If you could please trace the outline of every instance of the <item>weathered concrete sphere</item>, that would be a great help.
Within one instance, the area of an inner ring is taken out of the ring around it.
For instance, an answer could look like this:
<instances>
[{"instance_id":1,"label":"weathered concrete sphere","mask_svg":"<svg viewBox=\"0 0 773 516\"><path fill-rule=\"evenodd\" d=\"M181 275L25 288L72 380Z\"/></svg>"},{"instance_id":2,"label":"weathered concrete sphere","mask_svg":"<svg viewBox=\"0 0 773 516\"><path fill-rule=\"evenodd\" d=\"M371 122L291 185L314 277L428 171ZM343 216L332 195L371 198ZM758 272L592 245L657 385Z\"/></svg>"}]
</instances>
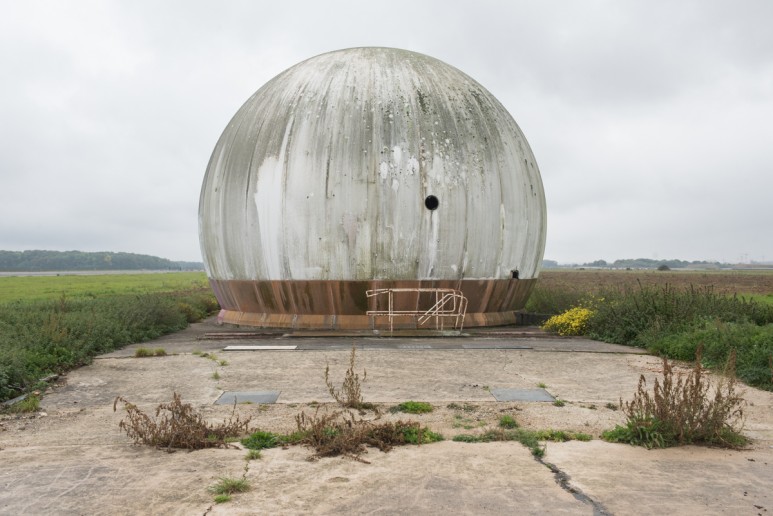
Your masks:
<instances>
[{"instance_id":1,"label":"weathered concrete sphere","mask_svg":"<svg viewBox=\"0 0 773 516\"><path fill-rule=\"evenodd\" d=\"M246 101L226 127L212 154L203 184L199 205L200 241L207 273L222 308L224 321L265 326L336 328L374 328L381 323L365 314L377 301L364 295L367 289L397 287L446 287L460 289L469 300L465 325L501 324L514 321L513 311L523 306L539 273L546 235L545 197L538 167L525 137L506 109L481 85L457 69L427 55L390 48L355 48L328 53L303 61L270 80ZM407 303L420 306L420 295Z\"/></svg>"}]
</instances>

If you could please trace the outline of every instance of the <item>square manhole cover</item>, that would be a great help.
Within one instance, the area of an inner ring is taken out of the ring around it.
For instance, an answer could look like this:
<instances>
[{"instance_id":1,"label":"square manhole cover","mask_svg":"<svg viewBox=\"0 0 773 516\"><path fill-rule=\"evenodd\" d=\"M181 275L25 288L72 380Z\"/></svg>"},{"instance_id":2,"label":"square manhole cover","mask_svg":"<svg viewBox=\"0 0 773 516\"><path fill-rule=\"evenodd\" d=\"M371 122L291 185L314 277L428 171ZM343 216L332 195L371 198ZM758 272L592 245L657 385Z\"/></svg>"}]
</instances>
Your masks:
<instances>
[{"instance_id":1,"label":"square manhole cover","mask_svg":"<svg viewBox=\"0 0 773 516\"><path fill-rule=\"evenodd\" d=\"M498 402L511 401L549 402L555 401L555 398L544 389L515 389L502 388L498 389L491 389L491 393Z\"/></svg>"},{"instance_id":2,"label":"square manhole cover","mask_svg":"<svg viewBox=\"0 0 773 516\"><path fill-rule=\"evenodd\" d=\"M236 403L271 404L276 403L281 391L254 391L248 392L226 391L215 401L215 404L223 404L230 405Z\"/></svg>"}]
</instances>

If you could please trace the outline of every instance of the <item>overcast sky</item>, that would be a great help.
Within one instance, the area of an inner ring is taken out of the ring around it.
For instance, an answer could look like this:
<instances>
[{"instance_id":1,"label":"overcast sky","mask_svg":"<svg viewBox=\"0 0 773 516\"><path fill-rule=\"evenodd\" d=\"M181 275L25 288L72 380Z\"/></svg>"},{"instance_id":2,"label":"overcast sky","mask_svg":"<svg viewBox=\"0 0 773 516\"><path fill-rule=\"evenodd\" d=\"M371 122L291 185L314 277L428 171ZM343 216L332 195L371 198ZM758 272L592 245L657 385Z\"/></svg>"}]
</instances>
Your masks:
<instances>
[{"instance_id":1,"label":"overcast sky","mask_svg":"<svg viewBox=\"0 0 773 516\"><path fill-rule=\"evenodd\" d=\"M475 78L505 105L526 135L539 163L547 197L548 228L545 258L565 263L640 257L745 261L773 260L773 1L451 1L391 0L386 2L346 1L70 1L0 0L0 250L38 249L136 252L180 260L200 260L197 220L198 197L209 156L228 121L251 94L276 74L309 57L336 49L361 46L390 46L421 52L447 62Z\"/></svg>"}]
</instances>

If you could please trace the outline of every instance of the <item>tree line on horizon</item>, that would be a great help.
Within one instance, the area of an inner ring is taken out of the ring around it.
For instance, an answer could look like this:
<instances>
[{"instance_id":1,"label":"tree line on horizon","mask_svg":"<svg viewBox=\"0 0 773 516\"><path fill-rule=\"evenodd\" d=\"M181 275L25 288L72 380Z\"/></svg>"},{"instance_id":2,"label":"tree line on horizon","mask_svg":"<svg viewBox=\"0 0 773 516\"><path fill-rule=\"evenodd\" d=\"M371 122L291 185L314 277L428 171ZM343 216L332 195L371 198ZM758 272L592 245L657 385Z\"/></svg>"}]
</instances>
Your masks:
<instances>
[{"instance_id":1,"label":"tree line on horizon","mask_svg":"<svg viewBox=\"0 0 773 516\"><path fill-rule=\"evenodd\" d=\"M204 270L203 263L199 262L174 261L154 256L131 253L117 252L50 251L44 250L6 251L0 250L0 271L7 272L77 271L96 270L165 270L174 271L183 270L187 271Z\"/></svg>"},{"instance_id":2,"label":"tree line on horizon","mask_svg":"<svg viewBox=\"0 0 773 516\"><path fill-rule=\"evenodd\" d=\"M670 259L662 260L643 258L635 259L619 259L612 262L608 262L602 259L580 264L560 264L556 261L552 260L543 260L542 268L573 267L612 268L624 269L628 268L635 269L657 269L665 266L669 269L676 269L685 268L690 266L711 267L719 268L732 266L730 264L699 260L691 261L675 259Z\"/></svg>"}]
</instances>

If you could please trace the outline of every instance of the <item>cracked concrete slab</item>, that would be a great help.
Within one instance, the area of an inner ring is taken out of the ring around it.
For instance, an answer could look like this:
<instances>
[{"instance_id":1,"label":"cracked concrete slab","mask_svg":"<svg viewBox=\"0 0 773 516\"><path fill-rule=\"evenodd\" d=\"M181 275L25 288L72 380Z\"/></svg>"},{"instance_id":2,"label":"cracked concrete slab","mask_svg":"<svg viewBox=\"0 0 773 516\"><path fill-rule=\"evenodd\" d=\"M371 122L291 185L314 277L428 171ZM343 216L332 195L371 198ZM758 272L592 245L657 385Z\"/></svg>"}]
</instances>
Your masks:
<instances>
[{"instance_id":1,"label":"cracked concrete slab","mask_svg":"<svg viewBox=\"0 0 773 516\"><path fill-rule=\"evenodd\" d=\"M548 444L547 461L555 465L570 477L570 484L595 500L602 500L606 509L615 514L755 514L773 512L773 455L770 450L756 449L737 451L690 446L668 449L652 450L626 445L608 443L598 440L586 443L574 442Z\"/></svg>"}]
</instances>

